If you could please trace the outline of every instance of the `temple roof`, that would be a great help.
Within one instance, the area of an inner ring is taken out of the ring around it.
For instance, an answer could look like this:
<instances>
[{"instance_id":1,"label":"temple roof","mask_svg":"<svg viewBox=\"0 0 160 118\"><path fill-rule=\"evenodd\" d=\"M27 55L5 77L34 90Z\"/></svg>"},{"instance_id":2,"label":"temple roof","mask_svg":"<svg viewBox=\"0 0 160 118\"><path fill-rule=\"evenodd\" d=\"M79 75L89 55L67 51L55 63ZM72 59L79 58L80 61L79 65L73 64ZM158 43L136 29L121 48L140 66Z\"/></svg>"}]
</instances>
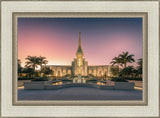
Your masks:
<instances>
[{"instance_id":1,"label":"temple roof","mask_svg":"<svg viewBox=\"0 0 160 118\"><path fill-rule=\"evenodd\" d=\"M82 46L81 45L81 32L79 32L79 43L78 48L76 54L83 54Z\"/></svg>"}]
</instances>

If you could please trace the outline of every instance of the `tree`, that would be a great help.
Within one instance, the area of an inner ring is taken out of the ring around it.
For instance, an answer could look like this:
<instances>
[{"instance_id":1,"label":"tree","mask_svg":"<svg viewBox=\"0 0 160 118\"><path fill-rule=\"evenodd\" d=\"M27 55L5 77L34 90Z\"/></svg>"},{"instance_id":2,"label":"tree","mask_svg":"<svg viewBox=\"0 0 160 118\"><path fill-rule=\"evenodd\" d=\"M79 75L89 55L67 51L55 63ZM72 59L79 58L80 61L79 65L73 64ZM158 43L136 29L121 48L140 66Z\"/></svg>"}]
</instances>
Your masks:
<instances>
[{"instance_id":1,"label":"tree","mask_svg":"<svg viewBox=\"0 0 160 118\"><path fill-rule=\"evenodd\" d=\"M120 67L119 66L122 66L122 62L121 58L117 57L114 57L110 63L111 64L113 65L111 66L118 65L118 70L117 69L118 73L120 70L119 69Z\"/></svg>"},{"instance_id":2,"label":"tree","mask_svg":"<svg viewBox=\"0 0 160 118\"><path fill-rule=\"evenodd\" d=\"M133 76L136 77L139 75L138 70L134 68L133 72Z\"/></svg>"},{"instance_id":3,"label":"tree","mask_svg":"<svg viewBox=\"0 0 160 118\"><path fill-rule=\"evenodd\" d=\"M41 68L40 75L42 71L42 66L43 64L47 64L48 62L46 59L46 57L40 57L42 56L38 57L39 64Z\"/></svg>"},{"instance_id":4,"label":"tree","mask_svg":"<svg viewBox=\"0 0 160 118\"><path fill-rule=\"evenodd\" d=\"M34 74L35 72L35 68L40 64L39 59L37 56L28 56L28 57L24 59L28 60L24 63L26 63L25 67L29 68L33 68L34 70Z\"/></svg>"},{"instance_id":5,"label":"tree","mask_svg":"<svg viewBox=\"0 0 160 118\"><path fill-rule=\"evenodd\" d=\"M143 59L142 58L138 59L138 63L137 61L138 67L137 68L139 76L140 75L142 75L142 71L143 61Z\"/></svg>"},{"instance_id":6,"label":"tree","mask_svg":"<svg viewBox=\"0 0 160 118\"><path fill-rule=\"evenodd\" d=\"M119 67L115 66L117 67L111 67L111 70L110 70L113 76L119 76Z\"/></svg>"},{"instance_id":7,"label":"tree","mask_svg":"<svg viewBox=\"0 0 160 118\"><path fill-rule=\"evenodd\" d=\"M40 75L42 70L42 65L45 64L49 63L48 62L46 59L46 57L43 57L39 56L41 57L33 56L28 56L28 57L24 59L28 60L26 61L26 65L25 66L29 68L33 68L34 70L35 76L36 74L35 68L38 67L38 64L41 68ZM37 72L37 76L40 76L38 74Z\"/></svg>"},{"instance_id":8,"label":"tree","mask_svg":"<svg viewBox=\"0 0 160 118\"><path fill-rule=\"evenodd\" d=\"M18 61L18 76L21 76L21 74L23 70L22 66L21 68L21 62L19 58Z\"/></svg>"},{"instance_id":9,"label":"tree","mask_svg":"<svg viewBox=\"0 0 160 118\"><path fill-rule=\"evenodd\" d=\"M33 77L34 71L34 69L30 67L25 66L24 71L23 69L23 73L26 73L29 77Z\"/></svg>"},{"instance_id":10,"label":"tree","mask_svg":"<svg viewBox=\"0 0 160 118\"><path fill-rule=\"evenodd\" d=\"M134 71L135 70L133 66L129 66L125 68L120 72L120 74L122 77L126 77L127 76L128 77L132 75L133 75Z\"/></svg>"},{"instance_id":11,"label":"tree","mask_svg":"<svg viewBox=\"0 0 160 118\"><path fill-rule=\"evenodd\" d=\"M136 62L135 61L133 57L135 55L131 54L129 56L129 52L128 51L126 52L121 52L123 53L119 55L119 59L120 57L121 63L122 63L124 68L128 67L127 66L127 62L128 63Z\"/></svg>"},{"instance_id":12,"label":"tree","mask_svg":"<svg viewBox=\"0 0 160 118\"><path fill-rule=\"evenodd\" d=\"M41 72L42 70L42 74L43 73L47 75L54 73L53 72L49 67L46 67L42 68Z\"/></svg>"}]
</instances>

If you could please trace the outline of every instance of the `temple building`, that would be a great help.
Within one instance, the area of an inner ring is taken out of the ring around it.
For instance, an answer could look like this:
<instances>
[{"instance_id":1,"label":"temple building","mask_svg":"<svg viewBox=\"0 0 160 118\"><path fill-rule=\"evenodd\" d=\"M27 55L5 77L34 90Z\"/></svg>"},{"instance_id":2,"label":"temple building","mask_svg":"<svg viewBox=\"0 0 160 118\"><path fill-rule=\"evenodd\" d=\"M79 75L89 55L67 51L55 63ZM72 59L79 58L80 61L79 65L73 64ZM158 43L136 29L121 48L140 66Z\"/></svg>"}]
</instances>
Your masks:
<instances>
[{"instance_id":1,"label":"temple building","mask_svg":"<svg viewBox=\"0 0 160 118\"><path fill-rule=\"evenodd\" d=\"M59 77L67 75L79 75L79 74L83 76L87 76L89 74L99 77L101 77L105 75L107 76L111 76L111 72L110 71L111 65L88 65L88 63L84 57L84 53L82 49L81 38L81 32L79 32L79 42L78 47L76 53L76 58L73 59L72 64L73 65L45 65L48 67L53 70L53 72L52 76L56 76Z\"/></svg>"}]
</instances>

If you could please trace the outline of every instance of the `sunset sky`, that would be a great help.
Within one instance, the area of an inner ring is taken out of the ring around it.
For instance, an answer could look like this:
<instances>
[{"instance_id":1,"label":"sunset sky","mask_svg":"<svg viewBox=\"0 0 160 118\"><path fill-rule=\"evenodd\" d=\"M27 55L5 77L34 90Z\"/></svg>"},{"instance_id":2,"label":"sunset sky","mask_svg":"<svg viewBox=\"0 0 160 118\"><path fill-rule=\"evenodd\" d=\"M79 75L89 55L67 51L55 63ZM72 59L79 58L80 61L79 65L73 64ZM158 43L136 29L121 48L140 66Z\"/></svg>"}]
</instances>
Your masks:
<instances>
[{"instance_id":1,"label":"sunset sky","mask_svg":"<svg viewBox=\"0 0 160 118\"><path fill-rule=\"evenodd\" d=\"M72 60L75 58L75 54L78 47L79 31L81 31L82 43L82 48L84 52L84 56L88 62L89 65L108 65L114 57L119 55L123 51L127 51L131 54L134 54L135 60L142 58L142 18L18 18L18 57L21 61L23 67L25 64L25 59L28 55L33 56L42 56L46 57L49 63L47 64L56 65L71 65ZM136 63L132 64L136 66Z\"/></svg>"}]
</instances>

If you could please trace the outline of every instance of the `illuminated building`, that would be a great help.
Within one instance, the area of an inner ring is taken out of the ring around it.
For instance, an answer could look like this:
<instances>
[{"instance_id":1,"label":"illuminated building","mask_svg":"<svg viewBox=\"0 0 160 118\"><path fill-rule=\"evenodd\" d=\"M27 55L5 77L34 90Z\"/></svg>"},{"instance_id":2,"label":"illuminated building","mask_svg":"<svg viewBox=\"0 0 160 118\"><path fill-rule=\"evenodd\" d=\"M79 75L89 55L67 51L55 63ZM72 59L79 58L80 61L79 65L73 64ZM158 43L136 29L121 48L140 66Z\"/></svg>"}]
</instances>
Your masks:
<instances>
[{"instance_id":1,"label":"illuminated building","mask_svg":"<svg viewBox=\"0 0 160 118\"><path fill-rule=\"evenodd\" d=\"M82 49L81 40L81 32L79 32L79 41L78 48L76 52L76 58L74 58L73 62L72 60L72 65L45 65L48 67L53 70L53 74L51 75L55 76L59 76L57 77L68 75L68 74L71 75L79 75L79 74L83 76L87 76L89 74L99 77L101 77L105 75L108 76L110 76L110 71L111 65L88 65L88 62L86 61L84 57L84 53Z\"/></svg>"}]
</instances>

